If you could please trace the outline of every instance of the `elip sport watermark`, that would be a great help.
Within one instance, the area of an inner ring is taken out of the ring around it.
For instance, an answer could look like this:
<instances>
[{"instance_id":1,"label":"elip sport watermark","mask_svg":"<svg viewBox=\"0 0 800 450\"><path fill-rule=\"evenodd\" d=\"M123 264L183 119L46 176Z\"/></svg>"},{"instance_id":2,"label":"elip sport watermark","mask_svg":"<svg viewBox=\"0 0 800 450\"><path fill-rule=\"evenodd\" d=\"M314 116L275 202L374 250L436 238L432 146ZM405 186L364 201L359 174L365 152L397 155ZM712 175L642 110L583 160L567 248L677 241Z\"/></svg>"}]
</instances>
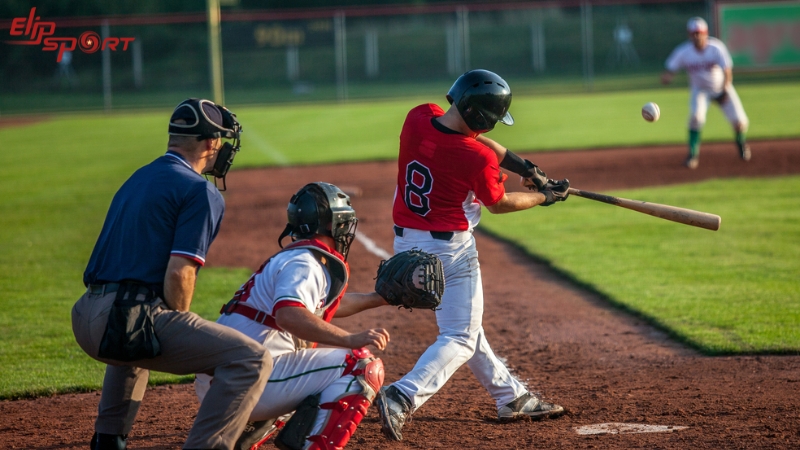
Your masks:
<instances>
[{"instance_id":1,"label":"elip sport watermark","mask_svg":"<svg viewBox=\"0 0 800 450\"><path fill-rule=\"evenodd\" d=\"M36 16L36 8L32 7L27 17L17 17L12 20L9 32L10 36L26 36L27 40L4 41L12 45L42 45L42 51L58 51L56 62L61 62L64 52L73 51L79 48L85 53L91 54L99 50L117 51L121 45L121 51L126 51L130 42L134 41L135 37L107 37L103 39L94 31L85 31L78 38L72 37L54 37L57 23L50 21L42 21L40 16Z\"/></svg>"}]
</instances>

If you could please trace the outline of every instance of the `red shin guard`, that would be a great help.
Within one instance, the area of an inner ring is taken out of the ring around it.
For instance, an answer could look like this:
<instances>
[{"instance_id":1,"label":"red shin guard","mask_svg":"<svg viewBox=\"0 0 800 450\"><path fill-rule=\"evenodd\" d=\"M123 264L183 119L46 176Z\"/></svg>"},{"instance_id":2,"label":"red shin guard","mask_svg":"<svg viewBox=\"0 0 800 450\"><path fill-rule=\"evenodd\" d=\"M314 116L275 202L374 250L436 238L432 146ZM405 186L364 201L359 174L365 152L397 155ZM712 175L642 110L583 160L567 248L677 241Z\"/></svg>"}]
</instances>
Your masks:
<instances>
[{"instance_id":1,"label":"red shin guard","mask_svg":"<svg viewBox=\"0 0 800 450\"><path fill-rule=\"evenodd\" d=\"M357 360L354 365L348 367L343 375L353 375L361 386L363 390L359 393L347 394L334 402L320 404L320 409L330 410L330 415L326 424L320 433L306 438L312 443L309 449L330 450L339 450L344 448L360 423L383 383L384 377L384 369L382 361L374 356L366 348L352 350Z\"/></svg>"}]
</instances>

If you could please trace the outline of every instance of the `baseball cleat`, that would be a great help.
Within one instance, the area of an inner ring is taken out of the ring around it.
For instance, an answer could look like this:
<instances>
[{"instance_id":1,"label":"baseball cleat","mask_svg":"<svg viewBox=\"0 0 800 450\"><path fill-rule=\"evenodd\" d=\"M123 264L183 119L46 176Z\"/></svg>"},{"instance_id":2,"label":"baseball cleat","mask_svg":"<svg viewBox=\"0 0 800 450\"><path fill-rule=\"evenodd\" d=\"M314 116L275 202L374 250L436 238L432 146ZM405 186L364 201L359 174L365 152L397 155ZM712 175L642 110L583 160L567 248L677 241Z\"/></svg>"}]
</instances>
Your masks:
<instances>
[{"instance_id":1,"label":"baseball cleat","mask_svg":"<svg viewBox=\"0 0 800 450\"><path fill-rule=\"evenodd\" d=\"M389 439L397 441L402 441L402 436L401 431L410 413L410 405L398 389L393 386L381 388L375 401L381 420L383 434Z\"/></svg>"},{"instance_id":2,"label":"baseball cleat","mask_svg":"<svg viewBox=\"0 0 800 450\"><path fill-rule=\"evenodd\" d=\"M508 404L498 409L498 419L501 421L508 421L518 419L524 417L529 417L533 419L541 419L546 417L553 418L560 416L565 412L562 406L545 402L537 396L530 393L526 393Z\"/></svg>"},{"instance_id":3,"label":"baseball cleat","mask_svg":"<svg viewBox=\"0 0 800 450\"><path fill-rule=\"evenodd\" d=\"M686 159L685 163L684 163L687 168L691 169L695 169L698 167L699 163L699 158L690 156Z\"/></svg>"},{"instance_id":4,"label":"baseball cleat","mask_svg":"<svg viewBox=\"0 0 800 450\"><path fill-rule=\"evenodd\" d=\"M743 161L749 161L751 158L751 151L749 145L746 144L739 149L740 156Z\"/></svg>"}]
</instances>

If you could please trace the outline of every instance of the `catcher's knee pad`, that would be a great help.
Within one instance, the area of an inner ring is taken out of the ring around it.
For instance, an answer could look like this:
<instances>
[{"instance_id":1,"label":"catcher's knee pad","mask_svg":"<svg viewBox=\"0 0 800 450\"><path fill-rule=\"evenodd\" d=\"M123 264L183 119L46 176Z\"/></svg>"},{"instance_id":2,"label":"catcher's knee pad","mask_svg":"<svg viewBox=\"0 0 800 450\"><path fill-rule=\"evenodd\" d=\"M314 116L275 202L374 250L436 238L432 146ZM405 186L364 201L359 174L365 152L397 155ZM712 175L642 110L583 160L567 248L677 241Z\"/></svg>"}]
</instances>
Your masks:
<instances>
[{"instance_id":1,"label":"catcher's knee pad","mask_svg":"<svg viewBox=\"0 0 800 450\"><path fill-rule=\"evenodd\" d=\"M384 367L382 361L376 357L366 348L352 349L352 354L346 356L346 367L342 376L350 375L354 376L363 389L363 394L371 404L383 384L384 378Z\"/></svg>"}]
</instances>

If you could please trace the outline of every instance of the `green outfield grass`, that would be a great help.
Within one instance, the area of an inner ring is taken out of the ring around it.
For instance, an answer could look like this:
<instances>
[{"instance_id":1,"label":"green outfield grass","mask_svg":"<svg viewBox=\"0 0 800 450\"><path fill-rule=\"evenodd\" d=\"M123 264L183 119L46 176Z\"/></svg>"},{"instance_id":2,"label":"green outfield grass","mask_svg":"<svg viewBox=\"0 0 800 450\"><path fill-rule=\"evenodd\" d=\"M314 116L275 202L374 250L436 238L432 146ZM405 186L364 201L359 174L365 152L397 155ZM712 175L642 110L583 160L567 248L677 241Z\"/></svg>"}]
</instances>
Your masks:
<instances>
[{"instance_id":1,"label":"green outfield grass","mask_svg":"<svg viewBox=\"0 0 800 450\"><path fill-rule=\"evenodd\" d=\"M743 180L719 180L675 187L612 192L611 195L711 212L722 217L721 229L716 232L683 225L577 197L571 197L565 203L515 214L499 215L484 214L481 224L484 228L550 263L554 268L580 284L599 293L611 302L648 319L681 340L707 354L768 353L798 353L800 349L800 293L797 282L800 271L800 214L796 194L800 188L800 176L745 181L759 189L742 189Z\"/></svg>"},{"instance_id":2,"label":"green outfield grass","mask_svg":"<svg viewBox=\"0 0 800 450\"><path fill-rule=\"evenodd\" d=\"M4 218L0 234L0 306L4 311L0 320L0 398L95 388L101 384L101 365L87 358L74 343L70 326L70 308L82 291L82 274L114 193L132 172L164 152L169 109L121 114L76 114L56 116L39 123L17 128L0 128L4 160L0 170L0 214ZM412 98L382 102L235 108L245 128L242 152L237 158L235 167L395 158L401 122L408 109L421 102L441 99ZM610 145L637 145L659 142L683 142L687 95L686 89L661 89L644 91L567 96L515 96L513 110L518 124L513 127L500 127L491 135L515 150L524 151ZM788 84L754 85L744 86L739 90L752 121L751 138L800 136L800 123L793 119L800 86ZM201 270L199 294L193 309L213 319L217 308L246 277L248 271ZM730 133L718 111L712 110L705 138L709 140L729 139ZM649 100L662 105L662 120L651 125L639 117L639 107ZM764 198L747 207L760 210L751 217L765 217L769 191L759 191ZM177 379L160 373L153 378L160 381ZM736 290L746 280L738 280L731 290ZM773 339L775 348L785 344ZM579 206L580 199L568 203ZM770 228L758 232L774 233Z\"/></svg>"},{"instance_id":3,"label":"green outfield grass","mask_svg":"<svg viewBox=\"0 0 800 450\"><path fill-rule=\"evenodd\" d=\"M555 96L543 95L514 97L511 110L517 123L510 127L500 125L488 135L514 150L532 151L658 144L682 144L687 138L688 89L669 88L624 92ZM424 102L434 102L445 108L444 98L433 97L377 102L348 103L321 108L317 105L285 105L278 107L246 107L236 110L245 128L243 143L247 145L237 161L243 166L271 164L312 163L319 161L349 161L367 159L391 159L396 157L398 138L404 117L410 108ZM751 121L750 138L794 137L800 135L800 124L795 118L800 96L800 83L747 85L738 90ZM703 137L705 142L733 140L733 132L719 109L711 107ZM662 108L659 122L649 123L641 118L640 107L650 101L656 102Z\"/></svg>"}]
</instances>

